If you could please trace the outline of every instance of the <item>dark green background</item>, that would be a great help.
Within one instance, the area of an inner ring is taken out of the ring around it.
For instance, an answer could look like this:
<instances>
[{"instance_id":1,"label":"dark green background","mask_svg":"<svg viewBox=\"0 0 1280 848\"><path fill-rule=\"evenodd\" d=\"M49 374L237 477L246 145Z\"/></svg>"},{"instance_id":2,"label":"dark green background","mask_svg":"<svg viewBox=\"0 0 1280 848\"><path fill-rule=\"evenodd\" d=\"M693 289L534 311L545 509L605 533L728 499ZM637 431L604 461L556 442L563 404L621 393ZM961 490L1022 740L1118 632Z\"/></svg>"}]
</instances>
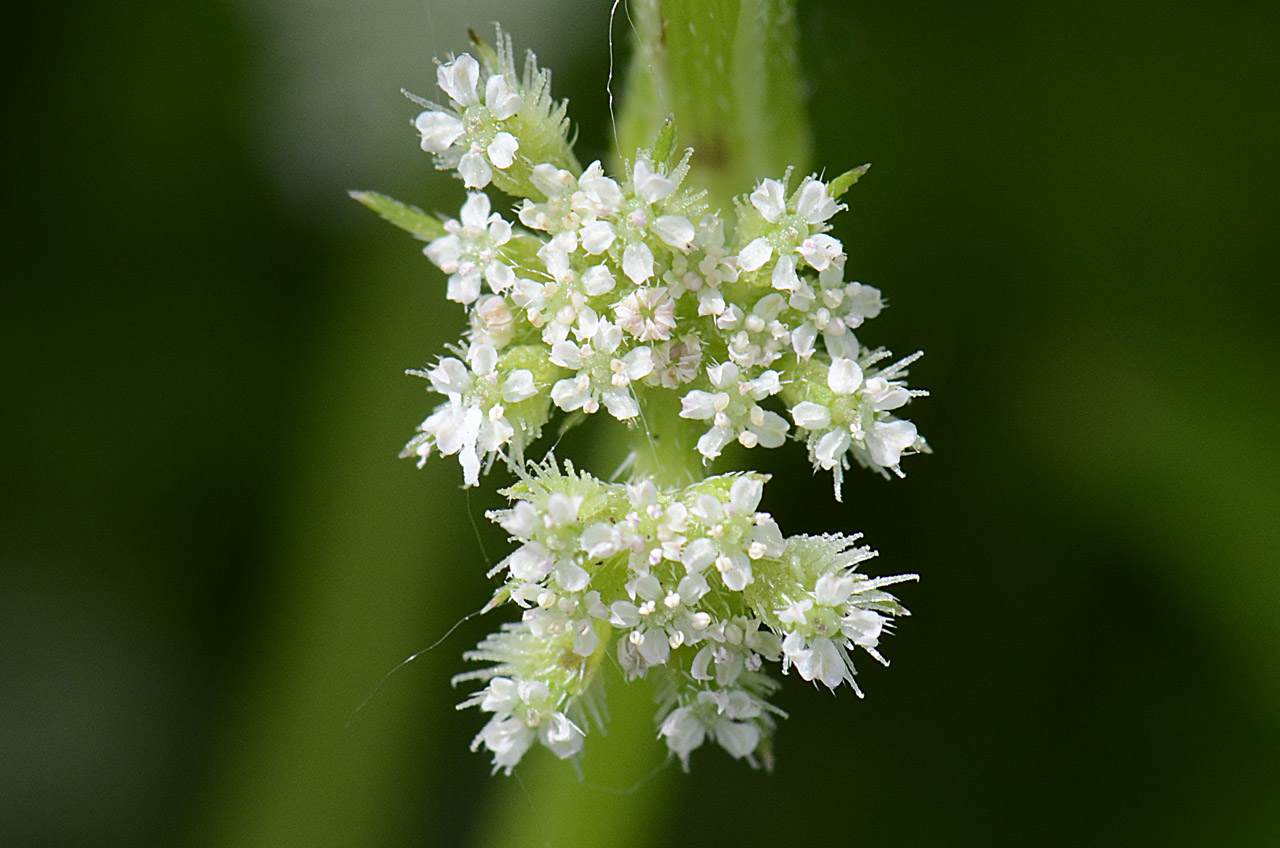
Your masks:
<instances>
[{"instance_id":1,"label":"dark green background","mask_svg":"<svg viewBox=\"0 0 1280 848\"><path fill-rule=\"evenodd\" d=\"M787 681L775 774L756 773L712 750L695 754L692 775L666 768L644 716L617 699L618 733L590 740L584 781L537 751L513 778L489 778L487 759L465 749L482 716L452 711L460 653L496 622L474 621L393 677L348 726L347 719L390 667L436 639L489 594L483 571L505 548L480 516L493 492L463 492L452 460L417 471L394 455L432 403L402 370L429 361L462 325L416 245L345 198L348 188L376 188L430 208L455 209L462 191L433 172L407 124L415 111L396 88L430 91L433 55L464 48L463 25L499 20L555 70L556 93L570 97L584 163L607 151L608 4L239 2L29 4L6 22L3 257L0 569L0 845L782 845L793 844L1280 845L1280 354L1277 350L1280 5L1190 3L802 3L802 28L818 161L834 172L873 161L836 226L857 279L882 287L893 307L861 334L867 342L929 353L911 374L935 395L911 410L937 454L908 460L905 482L854 474L842 507L794 449L765 460L779 475L767 499L786 532L862 529L882 554L876 569L922 573L900 593L915 614L885 646L894 669L865 668L865 702Z\"/></svg>"}]
</instances>

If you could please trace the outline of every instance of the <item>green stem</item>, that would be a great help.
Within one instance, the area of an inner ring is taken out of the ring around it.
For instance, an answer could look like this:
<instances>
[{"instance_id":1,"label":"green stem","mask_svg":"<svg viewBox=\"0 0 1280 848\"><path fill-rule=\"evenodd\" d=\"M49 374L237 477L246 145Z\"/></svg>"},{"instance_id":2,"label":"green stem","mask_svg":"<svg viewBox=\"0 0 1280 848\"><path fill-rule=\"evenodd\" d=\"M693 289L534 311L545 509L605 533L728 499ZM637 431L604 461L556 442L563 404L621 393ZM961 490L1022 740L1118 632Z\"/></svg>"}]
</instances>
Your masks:
<instances>
[{"instance_id":1,"label":"green stem","mask_svg":"<svg viewBox=\"0 0 1280 848\"><path fill-rule=\"evenodd\" d=\"M641 407L640 422L631 432L632 468L630 476L633 480L652 479L660 488L686 487L707 475L696 448L697 440L706 426L680 417L681 400L669 391L656 391L640 388L637 393Z\"/></svg>"},{"instance_id":2,"label":"green stem","mask_svg":"<svg viewBox=\"0 0 1280 848\"><path fill-rule=\"evenodd\" d=\"M690 176L700 180L713 207L728 207L733 197L751 189L755 180L768 175L780 176L789 165L806 168L810 154L810 137L800 82L795 8L796 0L633 0L630 7L636 31L636 43L619 122L620 156L630 159L637 148L651 146L667 116L674 115L678 134L677 147L693 146L698 164Z\"/></svg>"}]
</instances>

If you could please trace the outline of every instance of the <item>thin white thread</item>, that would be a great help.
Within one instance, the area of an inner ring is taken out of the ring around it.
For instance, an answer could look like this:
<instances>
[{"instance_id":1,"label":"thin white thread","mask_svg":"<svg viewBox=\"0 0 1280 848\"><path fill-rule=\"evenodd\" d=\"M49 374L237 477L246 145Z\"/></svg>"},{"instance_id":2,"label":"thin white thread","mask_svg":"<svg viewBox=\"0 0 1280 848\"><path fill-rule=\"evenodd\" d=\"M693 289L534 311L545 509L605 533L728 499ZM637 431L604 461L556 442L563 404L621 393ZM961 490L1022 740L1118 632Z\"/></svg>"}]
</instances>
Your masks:
<instances>
[{"instance_id":1,"label":"thin white thread","mask_svg":"<svg viewBox=\"0 0 1280 848\"><path fill-rule=\"evenodd\" d=\"M487 569L492 567L493 563L485 548L481 531L472 511L472 504L471 487L466 487L466 504L468 517L471 523L476 540Z\"/></svg>"},{"instance_id":2,"label":"thin white thread","mask_svg":"<svg viewBox=\"0 0 1280 848\"><path fill-rule=\"evenodd\" d=\"M442 636L429 646L409 656L387 672L371 692L352 713L344 726L349 729L353 720L378 693L390 677L406 665L442 644L456 629L469 620L484 612L483 608L466 615L460 619Z\"/></svg>"},{"instance_id":3,"label":"thin white thread","mask_svg":"<svg viewBox=\"0 0 1280 848\"><path fill-rule=\"evenodd\" d=\"M609 61L609 69L606 84L606 90L608 97L608 105L616 152L621 157L622 153L620 147L616 117L614 109L614 98L611 86L614 74L614 51L613 28L616 11L623 0L614 0L610 14L608 33Z\"/></svg>"},{"instance_id":4,"label":"thin white thread","mask_svg":"<svg viewBox=\"0 0 1280 848\"><path fill-rule=\"evenodd\" d=\"M619 789L591 783L582 782L582 787L607 794L623 797L635 795L659 774L670 767L674 761L674 757L669 755L649 772L630 786Z\"/></svg>"}]
</instances>

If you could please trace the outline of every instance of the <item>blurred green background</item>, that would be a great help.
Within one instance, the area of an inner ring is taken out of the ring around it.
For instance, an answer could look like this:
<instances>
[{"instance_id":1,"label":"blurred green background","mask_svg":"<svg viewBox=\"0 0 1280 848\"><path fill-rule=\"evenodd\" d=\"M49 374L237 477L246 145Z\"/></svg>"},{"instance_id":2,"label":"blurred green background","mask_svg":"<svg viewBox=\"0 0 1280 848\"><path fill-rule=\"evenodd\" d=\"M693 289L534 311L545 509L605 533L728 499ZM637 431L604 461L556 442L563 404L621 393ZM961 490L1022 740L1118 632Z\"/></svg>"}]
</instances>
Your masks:
<instances>
[{"instance_id":1,"label":"blurred green background","mask_svg":"<svg viewBox=\"0 0 1280 848\"><path fill-rule=\"evenodd\" d=\"M776 773L756 773L715 750L696 753L690 776L664 764L643 699L614 699L616 733L591 739L582 777L538 751L510 778L488 777L488 758L466 751L482 717L456 711L448 679L493 620L469 620L440 647L400 670L352 717L385 673L483 603L503 541L481 518L493 492L462 492L456 462L432 463L421 473L395 454L432 403L402 369L427 363L463 324L413 242L346 198L348 188L378 189L431 209L455 209L463 192L433 171L408 124L416 110L397 90L430 91L434 56L465 48L465 26L500 22L553 69L556 94L570 98L582 162L607 154L608 2L133 2L22 6L5 23L6 203L0 331L6 412L0 422L0 846L749 845L813 844L1280 845L1280 376L1275 289L1280 277L1280 98L1274 77L1280 6L1270 4L801 2L801 27L818 162L834 172L874 162L837 224L855 277L883 288L893 306L862 334L867 342L929 353L911 374L935 395L912 408L936 455L908 460L906 482L854 475L842 507L794 449L766 460L779 475L766 502L787 532L864 531L882 555L875 568L923 575L900 593L915 614L886 645L892 671L864 663L865 702L786 680Z\"/></svg>"}]
</instances>

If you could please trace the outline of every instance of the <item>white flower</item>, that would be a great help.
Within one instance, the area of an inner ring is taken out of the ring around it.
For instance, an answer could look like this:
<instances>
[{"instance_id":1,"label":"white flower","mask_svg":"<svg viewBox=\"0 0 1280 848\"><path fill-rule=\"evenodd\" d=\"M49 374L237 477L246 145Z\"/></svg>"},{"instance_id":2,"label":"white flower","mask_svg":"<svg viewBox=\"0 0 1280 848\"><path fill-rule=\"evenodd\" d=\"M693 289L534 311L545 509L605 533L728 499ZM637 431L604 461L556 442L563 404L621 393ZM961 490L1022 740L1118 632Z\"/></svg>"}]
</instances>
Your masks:
<instances>
[{"instance_id":1,"label":"white flower","mask_svg":"<svg viewBox=\"0 0 1280 848\"><path fill-rule=\"evenodd\" d=\"M488 282L493 291L500 294L514 282L514 273L503 260L501 249L512 238L511 226L497 213L490 213L490 201L484 193L476 192L469 195L461 210L461 222L452 219L444 224L448 235L434 240L424 248L424 255L449 275L446 298L465 305L473 303L480 297L482 279Z\"/></svg>"},{"instance_id":2,"label":"white flower","mask_svg":"<svg viewBox=\"0 0 1280 848\"><path fill-rule=\"evenodd\" d=\"M615 316L619 327L644 342L669 339L672 331L676 326L674 301L663 286L640 289L629 294L615 306Z\"/></svg>"},{"instance_id":3,"label":"white flower","mask_svg":"<svg viewBox=\"0 0 1280 848\"><path fill-rule=\"evenodd\" d=\"M738 689L730 690L700 690L693 703L672 711L660 725L659 736L665 740L670 751L680 759L683 768L688 771L688 756L710 736L735 759L750 757L759 745L761 734L760 726L753 720L761 715L761 708L748 693Z\"/></svg>"},{"instance_id":4,"label":"white flower","mask_svg":"<svg viewBox=\"0 0 1280 848\"><path fill-rule=\"evenodd\" d=\"M696 335L686 334L678 339L653 347L654 370L646 381L670 389L694 380L701 370L702 354L702 343Z\"/></svg>"},{"instance_id":5,"label":"white flower","mask_svg":"<svg viewBox=\"0 0 1280 848\"><path fill-rule=\"evenodd\" d=\"M489 344L499 351L512 340L515 330L515 317L512 312L510 304L504 297L497 295L483 295L476 301L469 317L473 343Z\"/></svg>"},{"instance_id":6,"label":"white flower","mask_svg":"<svg viewBox=\"0 0 1280 848\"><path fill-rule=\"evenodd\" d=\"M447 401L419 426L419 435L409 442L401 456L417 456L421 468L433 447L445 456L457 454L464 473L464 485L478 485L482 459L497 453L516 436L516 428L506 416L505 405L519 403L536 395L538 390L528 369L514 369L504 377L497 370L498 354L491 344L474 344L469 351L470 369L457 358L445 358L430 372L411 372L429 378L434 390L447 396Z\"/></svg>"},{"instance_id":7,"label":"white flower","mask_svg":"<svg viewBox=\"0 0 1280 848\"><path fill-rule=\"evenodd\" d=\"M833 690L846 681L861 695L855 684L853 667L846 651L830 638L818 637L806 640L794 631L784 638L782 645L784 670L793 665L802 678L808 681L818 680Z\"/></svg>"},{"instance_id":8,"label":"white flower","mask_svg":"<svg viewBox=\"0 0 1280 848\"><path fill-rule=\"evenodd\" d=\"M581 750L584 732L553 704L549 684L540 680L520 680L495 675L482 693L466 702L464 706L476 704L484 711L495 714L472 743L472 750L477 750L482 745L494 755L494 771L501 769L508 775L536 739L561 759L572 757Z\"/></svg>"},{"instance_id":9,"label":"white flower","mask_svg":"<svg viewBox=\"0 0 1280 848\"><path fill-rule=\"evenodd\" d=\"M889 664L877 651L878 640L886 628L887 615L905 615L906 611L882 587L894 583L915 579L915 575L868 578L851 570L857 563L874 555L870 548L853 546L856 538L836 536L794 537L788 544L786 559L792 567L804 572L816 568L830 569L817 576L812 589L799 599L774 612L786 633L781 645L784 672L792 665L804 679L820 682L834 690L846 682L861 696L850 651L859 647L883 664Z\"/></svg>"},{"instance_id":10,"label":"white flower","mask_svg":"<svg viewBox=\"0 0 1280 848\"><path fill-rule=\"evenodd\" d=\"M693 708L686 706L672 711L660 725L659 736L665 740L669 750L681 760L682 767L687 771L689 755L703 744L707 735L705 724Z\"/></svg>"},{"instance_id":11,"label":"white flower","mask_svg":"<svg viewBox=\"0 0 1280 848\"><path fill-rule=\"evenodd\" d=\"M730 358L743 369L771 366L781 355L783 349L790 341L790 333L778 317L787 304L781 293L773 292L758 300L749 313L745 314L736 306L729 307L717 320L717 326L734 334L728 340L728 350Z\"/></svg>"},{"instance_id":12,"label":"white flower","mask_svg":"<svg viewBox=\"0 0 1280 848\"><path fill-rule=\"evenodd\" d=\"M585 218L602 218L614 214L620 210L624 201L623 194L617 182L603 174L603 167L598 159L589 164L578 181L579 190L573 197L573 207Z\"/></svg>"},{"instance_id":13,"label":"white flower","mask_svg":"<svg viewBox=\"0 0 1280 848\"><path fill-rule=\"evenodd\" d=\"M736 479L730 488L729 499L722 502L718 496L705 494L698 496L689 513L699 522L695 526L703 535L688 544L680 558L689 574L699 574L710 565L714 566L726 588L732 591L741 591L754 581L752 562L779 557L785 550L785 542L772 517L766 513L755 512L761 498L763 479L753 475L746 475Z\"/></svg>"},{"instance_id":14,"label":"white flower","mask_svg":"<svg viewBox=\"0 0 1280 848\"><path fill-rule=\"evenodd\" d=\"M838 500L843 469L848 465L846 455L851 454L862 464L882 473L891 470L900 475L899 462L904 451L925 449L914 424L888 415L921 393L906 389L901 382L891 378L903 373L905 367L919 355L901 361L880 375L866 379L858 363L851 359L835 358L827 373L827 384L834 396L829 406L803 400L792 408L792 417L798 427L808 431L807 442L813 465L833 472Z\"/></svg>"},{"instance_id":15,"label":"white flower","mask_svg":"<svg viewBox=\"0 0 1280 848\"><path fill-rule=\"evenodd\" d=\"M531 178L533 185L547 197L541 204L525 199L519 213L520 221L530 228L553 233L581 230L583 246L591 255L598 255L608 249L614 239L614 227L605 219L619 211L623 203L623 195L616 181L603 175L603 169L599 161L591 162L577 180L569 171L544 163L534 166Z\"/></svg>"},{"instance_id":16,"label":"white flower","mask_svg":"<svg viewBox=\"0 0 1280 848\"><path fill-rule=\"evenodd\" d=\"M607 265L603 263L592 267L583 273L582 278L583 289L588 295L595 296L601 295L613 290L615 286L615 279Z\"/></svg>"},{"instance_id":17,"label":"white flower","mask_svg":"<svg viewBox=\"0 0 1280 848\"><path fill-rule=\"evenodd\" d=\"M566 339L552 346L550 360L555 364L577 372L576 376L560 380L553 386L551 396L557 406L566 411L582 410L588 413L596 412L602 402L614 418L625 420L638 416L640 409L630 391L630 383L649 374L653 367L650 348L644 347L634 348L621 357L614 356L622 342L622 330L605 319L595 319L593 312L583 335L589 340L579 345Z\"/></svg>"},{"instance_id":18,"label":"white flower","mask_svg":"<svg viewBox=\"0 0 1280 848\"><path fill-rule=\"evenodd\" d=\"M472 751L477 750L482 743L494 756L493 771L502 770L509 775L536 738L534 730L517 718L510 716L500 719L495 717L488 722L472 745Z\"/></svg>"},{"instance_id":19,"label":"white flower","mask_svg":"<svg viewBox=\"0 0 1280 848\"><path fill-rule=\"evenodd\" d=\"M778 447L784 442L788 427L785 419L773 412L764 410L755 402L781 390L778 373L767 370L753 380L740 380L738 366L729 362L707 367L707 373L715 392L692 390L682 399L681 418L712 421L712 427L698 440L697 447L706 460L715 459L726 445L735 439L748 448L758 445L768 448Z\"/></svg>"}]
</instances>

